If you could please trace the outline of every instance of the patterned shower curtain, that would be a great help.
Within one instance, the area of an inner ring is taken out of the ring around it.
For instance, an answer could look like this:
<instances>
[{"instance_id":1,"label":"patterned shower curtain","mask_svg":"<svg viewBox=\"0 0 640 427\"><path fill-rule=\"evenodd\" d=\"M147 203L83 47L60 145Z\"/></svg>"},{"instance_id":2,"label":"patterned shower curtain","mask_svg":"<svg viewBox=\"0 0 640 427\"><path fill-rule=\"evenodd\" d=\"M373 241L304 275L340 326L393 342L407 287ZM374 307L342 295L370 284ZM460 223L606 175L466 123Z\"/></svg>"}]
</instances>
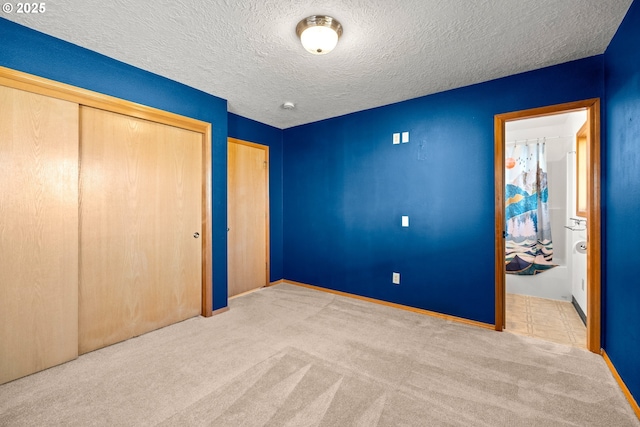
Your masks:
<instances>
[{"instance_id":1,"label":"patterned shower curtain","mask_svg":"<svg viewBox=\"0 0 640 427\"><path fill-rule=\"evenodd\" d=\"M505 261L507 274L532 275L542 272L555 266L552 262L553 251L548 203L547 170L545 144L541 143L532 144L508 146L506 162L506 254Z\"/></svg>"}]
</instances>

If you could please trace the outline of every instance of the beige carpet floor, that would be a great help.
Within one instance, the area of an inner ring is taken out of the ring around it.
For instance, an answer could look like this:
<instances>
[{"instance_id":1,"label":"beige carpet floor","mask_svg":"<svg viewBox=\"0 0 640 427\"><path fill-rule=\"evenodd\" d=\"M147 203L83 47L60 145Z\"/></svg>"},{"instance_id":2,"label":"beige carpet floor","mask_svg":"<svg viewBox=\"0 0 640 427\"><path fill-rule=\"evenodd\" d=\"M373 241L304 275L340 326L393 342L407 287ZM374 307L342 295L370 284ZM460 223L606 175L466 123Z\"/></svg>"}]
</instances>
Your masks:
<instances>
[{"instance_id":1,"label":"beige carpet floor","mask_svg":"<svg viewBox=\"0 0 640 427\"><path fill-rule=\"evenodd\" d=\"M600 356L579 349L532 338L482 329L282 283L229 301L231 311L209 319L195 318L82 356L77 360L0 386L0 426L106 425L111 426L175 426L192 425L237 426L640 426L639 422Z\"/></svg>"}]
</instances>

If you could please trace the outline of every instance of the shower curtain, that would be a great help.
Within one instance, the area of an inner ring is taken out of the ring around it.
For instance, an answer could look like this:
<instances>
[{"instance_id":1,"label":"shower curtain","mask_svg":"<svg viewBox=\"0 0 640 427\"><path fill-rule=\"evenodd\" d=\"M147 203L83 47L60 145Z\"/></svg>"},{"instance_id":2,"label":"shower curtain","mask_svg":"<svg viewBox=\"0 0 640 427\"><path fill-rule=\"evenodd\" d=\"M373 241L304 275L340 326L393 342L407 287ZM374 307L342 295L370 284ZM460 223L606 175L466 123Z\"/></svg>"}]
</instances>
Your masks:
<instances>
[{"instance_id":1,"label":"shower curtain","mask_svg":"<svg viewBox=\"0 0 640 427\"><path fill-rule=\"evenodd\" d=\"M541 143L508 146L506 160L506 253L505 260L507 274L534 275L556 266L552 262L553 251L548 201L547 172L545 142Z\"/></svg>"}]
</instances>

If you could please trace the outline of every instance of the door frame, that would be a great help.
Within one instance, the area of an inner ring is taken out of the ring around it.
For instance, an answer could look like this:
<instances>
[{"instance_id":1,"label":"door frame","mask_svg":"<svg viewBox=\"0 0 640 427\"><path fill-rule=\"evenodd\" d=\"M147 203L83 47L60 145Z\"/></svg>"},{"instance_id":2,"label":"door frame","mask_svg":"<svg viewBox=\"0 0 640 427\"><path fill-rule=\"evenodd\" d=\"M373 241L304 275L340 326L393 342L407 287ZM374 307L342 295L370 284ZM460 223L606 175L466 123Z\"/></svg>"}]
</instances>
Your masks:
<instances>
[{"instance_id":1,"label":"door frame","mask_svg":"<svg viewBox=\"0 0 640 427\"><path fill-rule=\"evenodd\" d=\"M234 143L266 151L265 152L265 159L266 163L265 174L265 221L265 253L266 261L265 286L268 286L270 282L270 202L269 193L270 155L269 146L231 137L227 137L228 144Z\"/></svg>"},{"instance_id":2,"label":"door frame","mask_svg":"<svg viewBox=\"0 0 640 427\"><path fill-rule=\"evenodd\" d=\"M168 125L196 132L202 134L202 231L202 281L201 285L202 291L201 316L212 317L212 286L213 282L212 265L212 186L211 163L211 124L206 122L172 113L92 91L0 66L0 85L14 88L72 102L83 105L154 122Z\"/></svg>"},{"instance_id":3,"label":"door frame","mask_svg":"<svg viewBox=\"0 0 640 427\"><path fill-rule=\"evenodd\" d=\"M587 162L588 166L587 201L588 210L587 217L587 350L601 354L601 151L600 98L594 98L585 100L495 115L494 120L495 141L494 146L495 188L495 330L500 331L504 330L506 313L506 278L504 258L505 250L505 130L506 122L522 119L547 116L581 110L587 110L587 121L591 136Z\"/></svg>"}]
</instances>

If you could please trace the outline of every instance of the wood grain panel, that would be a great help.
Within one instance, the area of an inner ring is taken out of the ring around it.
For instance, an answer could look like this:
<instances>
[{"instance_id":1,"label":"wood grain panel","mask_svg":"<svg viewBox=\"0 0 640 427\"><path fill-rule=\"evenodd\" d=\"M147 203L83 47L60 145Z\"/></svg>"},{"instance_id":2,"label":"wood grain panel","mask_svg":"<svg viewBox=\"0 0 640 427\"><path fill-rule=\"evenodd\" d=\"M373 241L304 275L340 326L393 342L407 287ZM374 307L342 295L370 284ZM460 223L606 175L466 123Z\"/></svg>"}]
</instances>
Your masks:
<instances>
[{"instance_id":1,"label":"wood grain panel","mask_svg":"<svg viewBox=\"0 0 640 427\"><path fill-rule=\"evenodd\" d=\"M211 161L211 124L165 111L69 85L48 79L0 66L0 85L19 89L104 110L121 113L126 115L195 131L201 133L203 138L202 145L203 158L202 175L202 200L204 201L202 209L202 222L203 230L201 238L202 243L203 259L202 303L201 314L208 317L212 315L212 286L213 282L212 259L212 190Z\"/></svg>"},{"instance_id":2,"label":"wood grain panel","mask_svg":"<svg viewBox=\"0 0 640 427\"><path fill-rule=\"evenodd\" d=\"M78 104L0 86L0 166L1 174L0 209L0 384L67 361L77 357L78 249Z\"/></svg>"},{"instance_id":3,"label":"wood grain panel","mask_svg":"<svg viewBox=\"0 0 640 427\"><path fill-rule=\"evenodd\" d=\"M80 234L80 276L79 349L83 353L198 315L201 309L202 252L200 239L194 238L194 233L202 234L202 135L195 132L88 107L81 107Z\"/></svg>"},{"instance_id":4,"label":"wood grain panel","mask_svg":"<svg viewBox=\"0 0 640 427\"><path fill-rule=\"evenodd\" d=\"M212 203L212 174L211 125L208 125L202 136L202 214L201 222L202 226L201 246L202 250L202 293L201 316L210 317L214 315L213 308L213 257L212 253L213 249L213 226Z\"/></svg>"},{"instance_id":5,"label":"wood grain panel","mask_svg":"<svg viewBox=\"0 0 640 427\"><path fill-rule=\"evenodd\" d=\"M230 297L268 285L268 151L268 147L229 139L228 148L228 293Z\"/></svg>"},{"instance_id":6,"label":"wood grain panel","mask_svg":"<svg viewBox=\"0 0 640 427\"><path fill-rule=\"evenodd\" d=\"M504 329L506 321L506 305L505 301L506 285L505 252L506 254L505 233L506 232L505 209L505 128L503 120L496 116L494 122L495 141L494 146L495 202L494 206L495 210L494 236L495 270L495 330L500 331Z\"/></svg>"},{"instance_id":7,"label":"wood grain panel","mask_svg":"<svg viewBox=\"0 0 640 427\"><path fill-rule=\"evenodd\" d=\"M598 354L602 348L601 330L602 302L602 288L601 284L602 272L602 222L601 189L602 182L601 169L601 139L600 102L597 98L588 109L589 139L587 198L588 211L587 220L587 332L587 349Z\"/></svg>"},{"instance_id":8,"label":"wood grain panel","mask_svg":"<svg viewBox=\"0 0 640 427\"><path fill-rule=\"evenodd\" d=\"M586 121L576 134L576 216L587 218L588 212L588 181L589 171L588 164L590 140L590 129L588 121Z\"/></svg>"},{"instance_id":9,"label":"wood grain panel","mask_svg":"<svg viewBox=\"0 0 640 427\"><path fill-rule=\"evenodd\" d=\"M119 113L134 117L148 120L202 133L207 132L212 127L209 123L190 118L118 98L81 88L0 66L0 85L17 88L22 90L76 103L82 105Z\"/></svg>"}]
</instances>

